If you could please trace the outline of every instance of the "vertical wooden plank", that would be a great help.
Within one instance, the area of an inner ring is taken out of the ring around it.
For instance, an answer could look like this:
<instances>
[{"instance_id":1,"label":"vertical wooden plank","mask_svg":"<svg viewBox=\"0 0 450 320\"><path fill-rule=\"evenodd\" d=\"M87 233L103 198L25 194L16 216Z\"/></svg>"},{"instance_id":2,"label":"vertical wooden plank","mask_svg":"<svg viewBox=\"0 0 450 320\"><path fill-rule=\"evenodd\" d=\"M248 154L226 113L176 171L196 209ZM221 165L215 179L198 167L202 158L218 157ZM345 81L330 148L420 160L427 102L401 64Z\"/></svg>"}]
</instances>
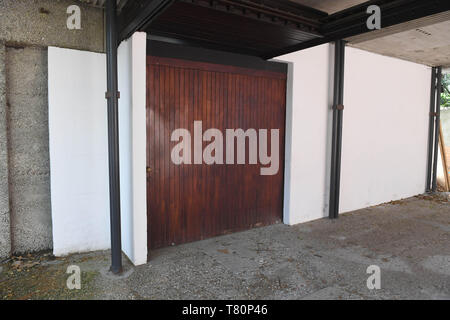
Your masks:
<instances>
[{"instance_id":1,"label":"vertical wooden plank","mask_svg":"<svg viewBox=\"0 0 450 320\"><path fill-rule=\"evenodd\" d=\"M205 91L206 89L205 97L202 121L203 119L203 133L208 129L210 124L209 119L211 107L212 94L212 73L208 71L206 74ZM212 227L213 213L210 209L210 201L203 201L203 205L204 209L203 214L204 215L203 234L204 238L213 233ZM209 166L205 164L202 164L202 169L204 173L204 177L203 182L204 182L203 197L210 199L210 181ZM207 145L206 141L203 145L203 149Z\"/></svg>"},{"instance_id":2,"label":"vertical wooden plank","mask_svg":"<svg viewBox=\"0 0 450 320\"><path fill-rule=\"evenodd\" d=\"M215 128L216 128L223 132L223 104L224 100L223 91L224 84L223 83L223 73L216 73L216 102L215 124ZM214 208L222 208L222 186L221 186L223 178L224 172L224 165L215 165L214 179ZM221 232L224 228L222 221L223 213L222 215L222 210L216 210L216 225L219 232Z\"/></svg>"},{"instance_id":3,"label":"vertical wooden plank","mask_svg":"<svg viewBox=\"0 0 450 320\"><path fill-rule=\"evenodd\" d=\"M179 172L180 166L174 164L171 158L171 151L174 146L177 142L174 142L171 147L170 154L169 154L171 163L173 170L173 179L172 177L173 185L173 218L173 234L171 238L173 239L173 243L177 244L181 243L180 238L182 232L183 232L180 213L180 202L181 202L179 190L180 190L179 186L180 182ZM180 127L180 84L180 77L182 69L176 68L174 71L174 94L173 115L172 126L170 131L170 135L178 128Z\"/></svg>"},{"instance_id":4,"label":"vertical wooden plank","mask_svg":"<svg viewBox=\"0 0 450 320\"><path fill-rule=\"evenodd\" d=\"M198 70L198 76L197 85L198 89L196 103L196 110L195 121L199 121L202 120L203 104L203 72ZM195 199L195 234L200 240L202 237L202 231L203 225L202 221L203 217L203 209L200 197L196 196ZM195 164L194 167L195 168L194 175L196 182L194 189L196 192L201 194L202 190L202 183L201 185L202 177L202 171L200 165Z\"/></svg>"},{"instance_id":5,"label":"vertical wooden plank","mask_svg":"<svg viewBox=\"0 0 450 320\"><path fill-rule=\"evenodd\" d=\"M189 219L187 219L187 230L186 241L190 241L190 235L195 233L195 229L192 227L195 223L195 204L194 200L195 180L194 170L195 166L192 164L188 167L190 183L187 184L188 192L188 209ZM193 125L195 118L195 110L196 88L198 87L196 83L197 79L196 74L193 70L189 70L189 82L188 86L189 90L189 108L188 117L188 125L189 131L192 135L193 131ZM193 135L191 137L191 154L192 156L191 161L193 161Z\"/></svg>"},{"instance_id":6,"label":"vertical wooden plank","mask_svg":"<svg viewBox=\"0 0 450 320\"><path fill-rule=\"evenodd\" d=\"M163 138L164 140L163 145L163 149L162 160L164 168L163 181L164 185L163 194L163 211L162 213L164 217L164 228L163 243L167 243L169 241L170 215L170 163L167 155L170 149L169 131L170 117L170 88L170 67L166 67L165 70L164 98L163 111Z\"/></svg>"},{"instance_id":7,"label":"vertical wooden plank","mask_svg":"<svg viewBox=\"0 0 450 320\"><path fill-rule=\"evenodd\" d=\"M180 217L180 226L178 243L185 243L186 234L186 208L185 181L185 175L187 167L186 163L178 167L179 181L179 195ZM180 97L179 106L180 114L179 123L177 128L181 128L185 129L187 127L186 118L187 109L186 106L186 93L185 89L186 85L186 76L187 70L181 68L180 73L179 87L180 89ZM187 141L183 140L184 151L187 147Z\"/></svg>"},{"instance_id":8,"label":"vertical wooden plank","mask_svg":"<svg viewBox=\"0 0 450 320\"><path fill-rule=\"evenodd\" d=\"M236 171L237 148L234 145L234 157L233 161L234 165L229 168L232 178L230 187L231 205L230 220L230 229L232 230L234 226L238 226L240 222L238 219L239 217L237 212L238 208L237 206L236 199L238 193L237 186L239 186L238 175ZM237 121L236 116L239 103L238 78L239 75L233 74L233 86L232 91L233 99L231 107L232 111L231 114L231 118L227 126L230 129L234 129L234 125Z\"/></svg>"}]
</instances>

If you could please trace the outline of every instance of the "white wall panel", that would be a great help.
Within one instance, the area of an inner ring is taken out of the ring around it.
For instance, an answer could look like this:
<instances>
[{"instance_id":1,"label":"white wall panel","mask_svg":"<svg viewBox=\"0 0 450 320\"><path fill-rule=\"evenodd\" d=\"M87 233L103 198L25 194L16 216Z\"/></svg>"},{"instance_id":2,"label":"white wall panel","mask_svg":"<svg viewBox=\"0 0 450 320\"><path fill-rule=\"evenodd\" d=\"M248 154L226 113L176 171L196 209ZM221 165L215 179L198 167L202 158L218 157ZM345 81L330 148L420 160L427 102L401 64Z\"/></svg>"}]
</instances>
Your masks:
<instances>
[{"instance_id":1,"label":"white wall panel","mask_svg":"<svg viewBox=\"0 0 450 320\"><path fill-rule=\"evenodd\" d=\"M59 256L71 253L105 249L110 248L109 213L109 203L107 131L107 106L105 98L106 84L106 59L104 54L49 47L48 52L49 127L51 183L52 220L54 255Z\"/></svg>"},{"instance_id":2,"label":"white wall panel","mask_svg":"<svg viewBox=\"0 0 450 320\"><path fill-rule=\"evenodd\" d=\"M340 209L341 213L408 197L423 193L425 188L428 118L431 71L428 67L347 47L346 52L343 137ZM276 59L290 62L292 74L290 89L292 93L288 92L287 125L286 151L285 206L285 224L295 224L328 216L331 115L334 54L333 45L324 45L283 56Z\"/></svg>"}]
</instances>

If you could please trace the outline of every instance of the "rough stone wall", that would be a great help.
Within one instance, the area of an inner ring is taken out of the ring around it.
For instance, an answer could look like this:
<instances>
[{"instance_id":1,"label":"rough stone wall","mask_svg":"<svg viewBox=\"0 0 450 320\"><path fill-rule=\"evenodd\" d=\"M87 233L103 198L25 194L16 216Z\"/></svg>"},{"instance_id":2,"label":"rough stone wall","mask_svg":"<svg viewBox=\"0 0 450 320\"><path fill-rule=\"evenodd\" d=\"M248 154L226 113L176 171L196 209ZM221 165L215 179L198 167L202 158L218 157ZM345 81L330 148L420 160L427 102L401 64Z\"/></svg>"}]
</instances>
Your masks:
<instances>
[{"instance_id":1,"label":"rough stone wall","mask_svg":"<svg viewBox=\"0 0 450 320\"><path fill-rule=\"evenodd\" d=\"M8 167L7 128L6 88L6 73L5 66L6 52L4 44L0 42L0 259L9 256L11 251L10 226L9 192Z\"/></svg>"},{"instance_id":2,"label":"rough stone wall","mask_svg":"<svg viewBox=\"0 0 450 320\"><path fill-rule=\"evenodd\" d=\"M27 47L23 48L6 48L6 73L8 120L9 191L10 197L11 223L12 253L21 253L31 251L37 251L52 248L50 184L48 110L48 90L47 49Z\"/></svg>"},{"instance_id":3,"label":"rough stone wall","mask_svg":"<svg viewBox=\"0 0 450 320\"><path fill-rule=\"evenodd\" d=\"M0 40L4 41L6 45L49 46L53 46L99 52L104 52L104 21L103 10L87 6L78 1L62 0L0 0ZM81 30L71 30L67 29L66 22L68 17L67 8L74 4L78 5L81 10Z\"/></svg>"},{"instance_id":4,"label":"rough stone wall","mask_svg":"<svg viewBox=\"0 0 450 320\"><path fill-rule=\"evenodd\" d=\"M47 56L47 47L52 46L99 52L104 52L104 18L102 9L90 7L74 0L0 0L0 260L12 254L42 250L52 248L51 212L48 137L48 104L47 89L48 85ZM81 30L69 30L66 26L68 6L77 4L81 9Z\"/></svg>"}]
</instances>

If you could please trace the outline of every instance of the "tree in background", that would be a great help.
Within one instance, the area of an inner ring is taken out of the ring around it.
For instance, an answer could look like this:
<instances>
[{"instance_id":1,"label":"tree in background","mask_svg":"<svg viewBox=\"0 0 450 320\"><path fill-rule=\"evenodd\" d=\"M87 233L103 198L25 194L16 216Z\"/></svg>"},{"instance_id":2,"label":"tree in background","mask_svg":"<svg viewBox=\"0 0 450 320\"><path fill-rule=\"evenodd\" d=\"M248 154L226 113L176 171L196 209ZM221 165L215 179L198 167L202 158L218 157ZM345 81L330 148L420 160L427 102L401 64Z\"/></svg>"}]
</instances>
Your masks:
<instances>
[{"instance_id":1,"label":"tree in background","mask_svg":"<svg viewBox=\"0 0 450 320\"><path fill-rule=\"evenodd\" d=\"M445 73L447 74L444 74L442 80L442 84L441 103L441 107L446 108L450 108L450 75L449 73Z\"/></svg>"}]
</instances>

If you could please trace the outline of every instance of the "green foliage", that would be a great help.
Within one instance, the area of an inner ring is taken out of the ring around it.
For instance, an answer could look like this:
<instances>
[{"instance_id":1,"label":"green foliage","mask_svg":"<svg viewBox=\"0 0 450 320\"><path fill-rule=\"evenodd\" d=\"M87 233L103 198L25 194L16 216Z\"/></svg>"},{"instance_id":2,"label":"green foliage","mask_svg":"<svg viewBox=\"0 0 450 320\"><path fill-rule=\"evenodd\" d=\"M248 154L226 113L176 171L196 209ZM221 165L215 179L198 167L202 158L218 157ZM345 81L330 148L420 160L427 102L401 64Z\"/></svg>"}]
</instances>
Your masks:
<instances>
[{"instance_id":1,"label":"green foliage","mask_svg":"<svg viewBox=\"0 0 450 320\"><path fill-rule=\"evenodd\" d=\"M441 103L441 107L444 108L450 108L450 74L444 74L442 80L442 84Z\"/></svg>"}]
</instances>

